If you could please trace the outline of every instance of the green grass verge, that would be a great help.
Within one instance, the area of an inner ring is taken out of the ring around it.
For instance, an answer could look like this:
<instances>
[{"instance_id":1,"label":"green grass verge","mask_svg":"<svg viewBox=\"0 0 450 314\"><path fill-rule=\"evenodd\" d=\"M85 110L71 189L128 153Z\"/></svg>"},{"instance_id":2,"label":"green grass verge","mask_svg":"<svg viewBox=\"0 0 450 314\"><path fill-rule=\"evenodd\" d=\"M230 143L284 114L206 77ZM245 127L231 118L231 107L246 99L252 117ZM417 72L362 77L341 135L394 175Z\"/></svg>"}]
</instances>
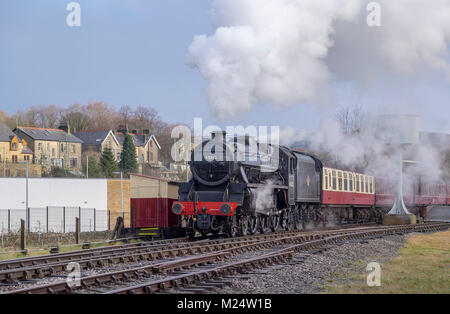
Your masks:
<instances>
[{"instance_id":1,"label":"green grass verge","mask_svg":"<svg viewBox=\"0 0 450 314\"><path fill-rule=\"evenodd\" d=\"M358 294L356 293L375 294L379 293L390 294L446 294L450 293L450 231L421 235L415 235L409 238L406 244L400 251L399 256L389 261L381 266L381 287L369 287L366 282L368 273L364 272L355 272L343 275L345 273L335 273L328 280L329 284L324 286L325 293Z\"/></svg>"}]
</instances>

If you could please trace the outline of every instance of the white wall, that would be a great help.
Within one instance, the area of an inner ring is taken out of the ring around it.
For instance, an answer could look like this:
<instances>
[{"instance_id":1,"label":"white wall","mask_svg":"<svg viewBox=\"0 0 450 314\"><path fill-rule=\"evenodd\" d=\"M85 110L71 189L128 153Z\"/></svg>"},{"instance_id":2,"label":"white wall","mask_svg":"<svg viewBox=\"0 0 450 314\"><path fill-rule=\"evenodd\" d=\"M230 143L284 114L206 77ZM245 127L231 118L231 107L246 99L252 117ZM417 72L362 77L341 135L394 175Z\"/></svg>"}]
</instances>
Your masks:
<instances>
[{"instance_id":1,"label":"white wall","mask_svg":"<svg viewBox=\"0 0 450 314\"><path fill-rule=\"evenodd\" d=\"M107 204L107 179L78 179L34 178L29 180L30 230L34 232L43 232L47 230L55 232L73 232L75 228L75 217L79 217L81 208L81 231L107 230L108 225ZM10 230L14 232L18 230L20 225L20 219L26 219L25 203L26 195L26 178L0 178L0 233L4 233Z\"/></svg>"},{"instance_id":2,"label":"white wall","mask_svg":"<svg viewBox=\"0 0 450 314\"><path fill-rule=\"evenodd\" d=\"M59 207L63 206L72 207L95 208L101 210L107 210L107 179L69 179L47 178L34 178L29 180L29 207L33 208L38 208L50 206ZM0 209L25 209L25 201L26 179L22 178L0 178Z\"/></svg>"}]
</instances>

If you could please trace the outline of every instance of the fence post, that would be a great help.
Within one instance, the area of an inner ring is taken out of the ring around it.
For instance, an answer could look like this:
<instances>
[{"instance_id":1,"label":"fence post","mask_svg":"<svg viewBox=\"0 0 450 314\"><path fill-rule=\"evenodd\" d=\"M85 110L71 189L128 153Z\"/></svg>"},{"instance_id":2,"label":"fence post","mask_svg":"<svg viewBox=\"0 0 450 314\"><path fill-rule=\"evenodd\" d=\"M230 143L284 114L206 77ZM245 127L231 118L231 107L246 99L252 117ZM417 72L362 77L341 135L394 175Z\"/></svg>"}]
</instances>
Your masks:
<instances>
[{"instance_id":1,"label":"fence post","mask_svg":"<svg viewBox=\"0 0 450 314\"><path fill-rule=\"evenodd\" d=\"M65 233L65 229L66 221L65 222L66 216L66 210L65 212L66 207L64 205L63 210L63 233Z\"/></svg>"},{"instance_id":2,"label":"fence post","mask_svg":"<svg viewBox=\"0 0 450 314\"><path fill-rule=\"evenodd\" d=\"M10 214L11 210L9 208L8 210L8 233L12 232L11 231L11 212Z\"/></svg>"},{"instance_id":3,"label":"fence post","mask_svg":"<svg viewBox=\"0 0 450 314\"><path fill-rule=\"evenodd\" d=\"M25 220L21 219L21 225L20 234L21 232L20 238L21 250L26 254L25 250L26 236L26 229Z\"/></svg>"},{"instance_id":4,"label":"fence post","mask_svg":"<svg viewBox=\"0 0 450 314\"><path fill-rule=\"evenodd\" d=\"M30 220L31 216L30 209L31 208L27 207L26 212L26 220L27 228L27 232L30 232L31 228L31 222Z\"/></svg>"},{"instance_id":5,"label":"fence post","mask_svg":"<svg viewBox=\"0 0 450 314\"><path fill-rule=\"evenodd\" d=\"M48 234L49 231L49 208L50 207L46 206L46 230Z\"/></svg>"},{"instance_id":6,"label":"fence post","mask_svg":"<svg viewBox=\"0 0 450 314\"><path fill-rule=\"evenodd\" d=\"M75 219L75 236L76 244L79 244L80 240L80 220L77 216Z\"/></svg>"},{"instance_id":7,"label":"fence post","mask_svg":"<svg viewBox=\"0 0 450 314\"><path fill-rule=\"evenodd\" d=\"M107 211L108 219L108 230L112 230L111 229L110 226L111 228L110 219L110 210Z\"/></svg>"},{"instance_id":8,"label":"fence post","mask_svg":"<svg viewBox=\"0 0 450 314\"><path fill-rule=\"evenodd\" d=\"M94 207L94 232L96 232L96 210Z\"/></svg>"}]
</instances>

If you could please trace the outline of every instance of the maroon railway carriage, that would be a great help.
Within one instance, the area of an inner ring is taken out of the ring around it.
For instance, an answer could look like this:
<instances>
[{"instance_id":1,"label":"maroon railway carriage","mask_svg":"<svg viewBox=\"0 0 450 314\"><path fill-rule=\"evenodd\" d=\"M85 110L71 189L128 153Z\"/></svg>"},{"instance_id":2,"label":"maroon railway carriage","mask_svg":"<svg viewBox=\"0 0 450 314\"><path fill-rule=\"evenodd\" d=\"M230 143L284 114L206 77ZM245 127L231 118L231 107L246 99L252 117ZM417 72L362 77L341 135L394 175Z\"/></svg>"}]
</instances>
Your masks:
<instances>
[{"instance_id":1,"label":"maroon railway carriage","mask_svg":"<svg viewBox=\"0 0 450 314\"><path fill-rule=\"evenodd\" d=\"M357 220L372 217L376 214L380 219L380 214L386 213L393 205L396 198L397 182L379 177L375 178L372 176L333 168L323 167L322 194L322 207L331 210L342 219L350 219ZM440 181L426 181L421 177L404 174L403 193L405 205L414 213L420 213L425 216L427 211L427 206L444 205L450 205L450 185Z\"/></svg>"}]
</instances>

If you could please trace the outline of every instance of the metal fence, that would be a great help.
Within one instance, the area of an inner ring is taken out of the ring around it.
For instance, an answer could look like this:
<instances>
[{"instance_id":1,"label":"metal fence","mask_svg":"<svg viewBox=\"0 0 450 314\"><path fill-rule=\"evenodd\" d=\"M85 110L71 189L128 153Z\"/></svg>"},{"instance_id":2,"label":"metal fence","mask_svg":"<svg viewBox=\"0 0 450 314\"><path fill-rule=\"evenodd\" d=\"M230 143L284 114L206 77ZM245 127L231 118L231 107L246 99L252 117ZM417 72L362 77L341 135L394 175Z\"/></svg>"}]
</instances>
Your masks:
<instances>
[{"instance_id":1,"label":"metal fence","mask_svg":"<svg viewBox=\"0 0 450 314\"><path fill-rule=\"evenodd\" d=\"M80 222L81 232L103 231L108 230L109 220L109 214L107 210L101 210L94 208L68 207L48 207L44 208L29 208L29 231L42 233L47 232L54 232L58 233L75 232L75 218L80 218ZM0 209L0 233L17 232L20 230L20 219L26 220L27 214L25 209Z\"/></svg>"}]
</instances>

